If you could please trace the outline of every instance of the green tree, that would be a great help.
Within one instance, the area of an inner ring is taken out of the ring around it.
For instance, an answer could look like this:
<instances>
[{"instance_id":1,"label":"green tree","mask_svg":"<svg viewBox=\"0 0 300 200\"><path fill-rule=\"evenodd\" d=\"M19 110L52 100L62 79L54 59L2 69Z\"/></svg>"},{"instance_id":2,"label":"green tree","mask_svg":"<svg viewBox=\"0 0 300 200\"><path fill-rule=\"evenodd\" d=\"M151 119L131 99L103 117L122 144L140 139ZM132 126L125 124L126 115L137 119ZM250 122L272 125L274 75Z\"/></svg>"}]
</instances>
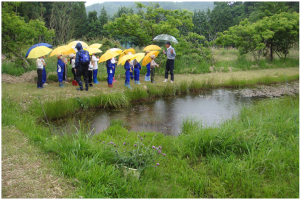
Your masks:
<instances>
[{"instance_id":1,"label":"green tree","mask_svg":"<svg viewBox=\"0 0 300 200\"><path fill-rule=\"evenodd\" d=\"M85 29L85 24L87 20L86 10L84 2L72 2L71 22L72 23L71 27L73 27L73 37L78 40L84 35L86 34Z\"/></svg>"},{"instance_id":2,"label":"green tree","mask_svg":"<svg viewBox=\"0 0 300 200\"><path fill-rule=\"evenodd\" d=\"M108 14L104 6L103 7L101 10L99 17L100 26L101 34L102 36L106 37L108 36L108 32L103 28L106 23L108 22L109 18Z\"/></svg>"},{"instance_id":3,"label":"green tree","mask_svg":"<svg viewBox=\"0 0 300 200\"><path fill-rule=\"evenodd\" d=\"M175 10L175 11L170 10L166 10L152 6L147 7L140 3L136 3L138 8L146 8L146 12L140 10L139 14L122 14L121 18L116 18L114 22L109 22L103 27L111 32L111 36L118 35L125 35L125 34L136 37L139 41L139 45L145 45L150 44L151 40L157 35L165 33L177 36L179 33L178 27L183 26L184 22L186 27L191 28L193 27L191 15L191 12Z\"/></svg>"},{"instance_id":4,"label":"green tree","mask_svg":"<svg viewBox=\"0 0 300 200\"><path fill-rule=\"evenodd\" d=\"M15 15L17 14L13 11L14 7L14 4L3 2L2 5L2 52L7 53L12 53L19 58L25 63L24 67L27 68L29 64L22 54L22 48L26 45L32 45L37 42L41 37L44 42L50 42L52 37L54 37L54 30L49 30L45 27L45 23L38 20L39 19L31 20L27 23L22 17Z\"/></svg>"}]
</instances>

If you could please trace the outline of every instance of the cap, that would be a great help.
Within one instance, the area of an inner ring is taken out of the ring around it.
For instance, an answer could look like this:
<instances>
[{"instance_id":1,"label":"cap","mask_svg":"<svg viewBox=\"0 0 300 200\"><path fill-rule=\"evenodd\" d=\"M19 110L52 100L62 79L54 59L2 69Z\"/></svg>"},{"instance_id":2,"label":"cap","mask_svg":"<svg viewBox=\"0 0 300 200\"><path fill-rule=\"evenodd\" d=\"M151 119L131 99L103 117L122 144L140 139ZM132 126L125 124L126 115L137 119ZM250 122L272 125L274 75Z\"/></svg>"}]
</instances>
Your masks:
<instances>
[{"instance_id":1,"label":"cap","mask_svg":"<svg viewBox=\"0 0 300 200\"><path fill-rule=\"evenodd\" d=\"M170 45L171 44L168 40L165 44L169 44Z\"/></svg>"}]
</instances>

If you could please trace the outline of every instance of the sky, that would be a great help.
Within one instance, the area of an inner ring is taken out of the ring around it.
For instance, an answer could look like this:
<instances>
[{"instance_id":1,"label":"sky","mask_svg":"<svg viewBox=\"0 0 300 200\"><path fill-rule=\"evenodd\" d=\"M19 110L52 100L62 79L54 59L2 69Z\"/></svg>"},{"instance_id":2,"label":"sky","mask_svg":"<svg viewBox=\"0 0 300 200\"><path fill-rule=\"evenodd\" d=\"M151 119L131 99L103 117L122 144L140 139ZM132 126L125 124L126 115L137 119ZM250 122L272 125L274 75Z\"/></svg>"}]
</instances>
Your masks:
<instances>
[{"instance_id":1,"label":"sky","mask_svg":"<svg viewBox=\"0 0 300 200\"><path fill-rule=\"evenodd\" d=\"M89 6L96 3L102 3L106 1L103 0L86 0L85 6ZM168 1L181 2L181 0L165 0L163 1ZM123 0L105 0L108 1L125 1ZM150 1L152 0L135 0L138 1ZM136 1L134 0L124 0L127 1ZM200 1L202 0L197 0ZM153 0L151 1L153 2ZM158 0L154 0L156 1Z\"/></svg>"}]
</instances>

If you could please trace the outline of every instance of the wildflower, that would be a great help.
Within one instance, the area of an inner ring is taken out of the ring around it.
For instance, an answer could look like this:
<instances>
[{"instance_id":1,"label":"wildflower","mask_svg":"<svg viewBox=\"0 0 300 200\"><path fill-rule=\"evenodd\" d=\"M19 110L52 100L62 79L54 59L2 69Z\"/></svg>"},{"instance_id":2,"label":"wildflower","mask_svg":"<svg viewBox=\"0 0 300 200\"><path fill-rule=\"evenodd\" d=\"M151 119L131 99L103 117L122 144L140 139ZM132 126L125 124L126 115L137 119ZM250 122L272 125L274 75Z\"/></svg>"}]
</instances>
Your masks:
<instances>
[{"instance_id":1,"label":"wildflower","mask_svg":"<svg viewBox=\"0 0 300 200\"><path fill-rule=\"evenodd\" d=\"M150 142L149 140L148 143Z\"/></svg>"},{"instance_id":2,"label":"wildflower","mask_svg":"<svg viewBox=\"0 0 300 200\"><path fill-rule=\"evenodd\" d=\"M158 147L154 148L157 150L158 150Z\"/></svg>"},{"instance_id":3,"label":"wildflower","mask_svg":"<svg viewBox=\"0 0 300 200\"><path fill-rule=\"evenodd\" d=\"M159 166L159 163L155 164L158 166Z\"/></svg>"},{"instance_id":4,"label":"wildflower","mask_svg":"<svg viewBox=\"0 0 300 200\"><path fill-rule=\"evenodd\" d=\"M140 139L143 140L143 138Z\"/></svg>"},{"instance_id":5,"label":"wildflower","mask_svg":"<svg viewBox=\"0 0 300 200\"><path fill-rule=\"evenodd\" d=\"M113 145L116 147L116 144Z\"/></svg>"},{"instance_id":6,"label":"wildflower","mask_svg":"<svg viewBox=\"0 0 300 200\"><path fill-rule=\"evenodd\" d=\"M110 144L115 144L112 142L110 142Z\"/></svg>"},{"instance_id":7,"label":"wildflower","mask_svg":"<svg viewBox=\"0 0 300 200\"><path fill-rule=\"evenodd\" d=\"M139 138L139 135L138 136Z\"/></svg>"},{"instance_id":8,"label":"wildflower","mask_svg":"<svg viewBox=\"0 0 300 200\"><path fill-rule=\"evenodd\" d=\"M118 152L117 149L116 152Z\"/></svg>"},{"instance_id":9,"label":"wildflower","mask_svg":"<svg viewBox=\"0 0 300 200\"><path fill-rule=\"evenodd\" d=\"M134 146L137 146L137 144L134 144Z\"/></svg>"},{"instance_id":10,"label":"wildflower","mask_svg":"<svg viewBox=\"0 0 300 200\"><path fill-rule=\"evenodd\" d=\"M122 144L125 145L125 142Z\"/></svg>"},{"instance_id":11,"label":"wildflower","mask_svg":"<svg viewBox=\"0 0 300 200\"><path fill-rule=\"evenodd\" d=\"M157 167L156 165L155 168Z\"/></svg>"},{"instance_id":12,"label":"wildflower","mask_svg":"<svg viewBox=\"0 0 300 200\"><path fill-rule=\"evenodd\" d=\"M162 151L158 150L158 154L162 153L160 152Z\"/></svg>"},{"instance_id":13,"label":"wildflower","mask_svg":"<svg viewBox=\"0 0 300 200\"><path fill-rule=\"evenodd\" d=\"M156 138L156 135L155 136Z\"/></svg>"},{"instance_id":14,"label":"wildflower","mask_svg":"<svg viewBox=\"0 0 300 200\"><path fill-rule=\"evenodd\" d=\"M105 144L105 141L103 141L103 144Z\"/></svg>"},{"instance_id":15,"label":"wildflower","mask_svg":"<svg viewBox=\"0 0 300 200\"><path fill-rule=\"evenodd\" d=\"M166 154L162 154L165 156L166 156Z\"/></svg>"},{"instance_id":16,"label":"wildflower","mask_svg":"<svg viewBox=\"0 0 300 200\"><path fill-rule=\"evenodd\" d=\"M101 143L101 140L100 141Z\"/></svg>"},{"instance_id":17,"label":"wildflower","mask_svg":"<svg viewBox=\"0 0 300 200\"><path fill-rule=\"evenodd\" d=\"M145 135L144 136L145 138Z\"/></svg>"},{"instance_id":18,"label":"wildflower","mask_svg":"<svg viewBox=\"0 0 300 200\"><path fill-rule=\"evenodd\" d=\"M153 150L155 147L156 146L152 146Z\"/></svg>"},{"instance_id":19,"label":"wildflower","mask_svg":"<svg viewBox=\"0 0 300 200\"><path fill-rule=\"evenodd\" d=\"M162 149L162 147L160 145L158 148Z\"/></svg>"}]
</instances>

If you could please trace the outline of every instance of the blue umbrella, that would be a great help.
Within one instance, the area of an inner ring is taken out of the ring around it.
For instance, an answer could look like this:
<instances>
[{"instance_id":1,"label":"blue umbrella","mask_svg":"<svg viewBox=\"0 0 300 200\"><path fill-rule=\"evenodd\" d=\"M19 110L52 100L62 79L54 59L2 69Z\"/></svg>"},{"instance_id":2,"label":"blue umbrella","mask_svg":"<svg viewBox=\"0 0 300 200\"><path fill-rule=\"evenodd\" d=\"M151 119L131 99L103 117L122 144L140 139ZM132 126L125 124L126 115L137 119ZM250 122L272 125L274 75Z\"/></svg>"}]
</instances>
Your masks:
<instances>
[{"instance_id":1,"label":"blue umbrella","mask_svg":"<svg viewBox=\"0 0 300 200\"><path fill-rule=\"evenodd\" d=\"M41 46L45 46L49 48L52 48L52 45L45 43L39 43L37 44L36 44L29 48L25 56L25 58L27 58L31 50L35 48L36 47Z\"/></svg>"}]
</instances>

